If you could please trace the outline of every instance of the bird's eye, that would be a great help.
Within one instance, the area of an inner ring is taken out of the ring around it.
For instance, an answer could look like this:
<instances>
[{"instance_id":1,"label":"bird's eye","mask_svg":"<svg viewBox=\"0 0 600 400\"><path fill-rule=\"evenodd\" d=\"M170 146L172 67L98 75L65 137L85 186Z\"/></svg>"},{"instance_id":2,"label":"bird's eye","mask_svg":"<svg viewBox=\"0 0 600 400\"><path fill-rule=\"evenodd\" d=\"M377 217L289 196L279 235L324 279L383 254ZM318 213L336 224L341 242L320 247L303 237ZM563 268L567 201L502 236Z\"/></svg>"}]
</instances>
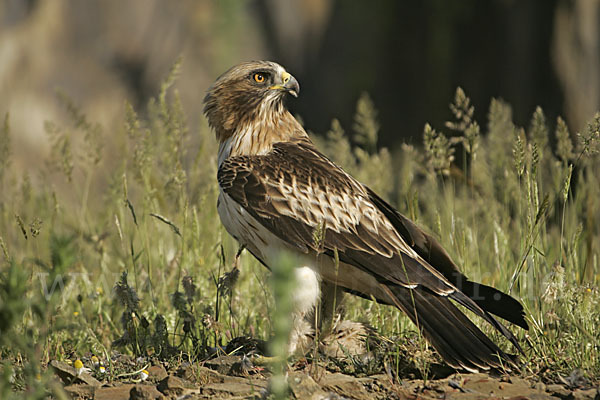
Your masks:
<instances>
[{"instance_id":1,"label":"bird's eye","mask_svg":"<svg viewBox=\"0 0 600 400\"><path fill-rule=\"evenodd\" d=\"M265 74L261 73L254 73L253 76L253 80L258 83L262 83L264 82L266 78L265 79Z\"/></svg>"}]
</instances>

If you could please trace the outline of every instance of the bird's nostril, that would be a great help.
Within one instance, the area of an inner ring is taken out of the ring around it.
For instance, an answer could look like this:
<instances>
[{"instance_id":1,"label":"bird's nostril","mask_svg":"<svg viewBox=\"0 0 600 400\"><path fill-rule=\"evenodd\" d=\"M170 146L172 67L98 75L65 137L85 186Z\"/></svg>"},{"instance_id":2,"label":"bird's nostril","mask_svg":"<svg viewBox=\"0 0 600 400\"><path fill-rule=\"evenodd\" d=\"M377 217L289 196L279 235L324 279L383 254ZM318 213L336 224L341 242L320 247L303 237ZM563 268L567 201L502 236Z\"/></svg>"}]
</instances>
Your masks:
<instances>
[{"instance_id":1,"label":"bird's nostril","mask_svg":"<svg viewBox=\"0 0 600 400\"><path fill-rule=\"evenodd\" d=\"M283 81L285 83L287 83L288 82L290 78L289 77L285 77Z\"/></svg>"}]
</instances>

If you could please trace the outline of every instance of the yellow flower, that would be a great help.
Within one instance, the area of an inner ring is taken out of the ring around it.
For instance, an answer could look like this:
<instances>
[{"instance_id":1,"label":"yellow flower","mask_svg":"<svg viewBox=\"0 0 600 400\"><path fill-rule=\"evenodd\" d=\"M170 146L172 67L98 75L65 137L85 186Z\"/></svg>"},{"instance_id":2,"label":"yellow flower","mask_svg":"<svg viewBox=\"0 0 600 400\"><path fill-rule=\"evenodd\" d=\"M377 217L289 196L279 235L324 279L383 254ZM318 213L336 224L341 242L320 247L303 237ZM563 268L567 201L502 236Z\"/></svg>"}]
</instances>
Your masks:
<instances>
[{"instance_id":1,"label":"yellow flower","mask_svg":"<svg viewBox=\"0 0 600 400\"><path fill-rule=\"evenodd\" d=\"M73 314L76 318L79 314L79 312L78 311L74 311Z\"/></svg>"},{"instance_id":2,"label":"yellow flower","mask_svg":"<svg viewBox=\"0 0 600 400\"><path fill-rule=\"evenodd\" d=\"M100 371L98 372L102 374L106 373L106 370L104 366L100 365L98 369Z\"/></svg>"},{"instance_id":3,"label":"yellow flower","mask_svg":"<svg viewBox=\"0 0 600 400\"><path fill-rule=\"evenodd\" d=\"M91 358L92 366L93 364L94 368L98 368L100 366L100 362L97 356L93 355Z\"/></svg>"},{"instance_id":4,"label":"yellow flower","mask_svg":"<svg viewBox=\"0 0 600 400\"><path fill-rule=\"evenodd\" d=\"M140 373L140 379L141 381L145 381L148 377L149 375L148 371L144 369Z\"/></svg>"},{"instance_id":5,"label":"yellow flower","mask_svg":"<svg viewBox=\"0 0 600 400\"><path fill-rule=\"evenodd\" d=\"M82 361L79 359L77 359L74 363L73 365L76 371L77 376L80 376L82 373L84 369L84 367Z\"/></svg>"}]
</instances>

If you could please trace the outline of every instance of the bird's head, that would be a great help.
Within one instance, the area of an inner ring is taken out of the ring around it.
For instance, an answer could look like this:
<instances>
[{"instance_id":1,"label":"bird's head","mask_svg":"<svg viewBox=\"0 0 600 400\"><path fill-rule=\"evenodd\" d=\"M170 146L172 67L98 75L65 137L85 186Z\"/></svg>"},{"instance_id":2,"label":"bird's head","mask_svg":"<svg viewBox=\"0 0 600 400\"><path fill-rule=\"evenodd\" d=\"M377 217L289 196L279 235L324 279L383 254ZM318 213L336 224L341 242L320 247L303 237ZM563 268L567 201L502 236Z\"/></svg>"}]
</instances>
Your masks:
<instances>
[{"instance_id":1,"label":"bird's head","mask_svg":"<svg viewBox=\"0 0 600 400\"><path fill-rule=\"evenodd\" d=\"M222 141L233 135L236 129L248 121L258 119L267 120L284 111L282 101L287 92L297 98L299 91L299 85L296 79L281 66L277 63L266 61L253 61L240 64L231 68L219 77L209 89L204 100L204 112L211 127L215 130L218 140Z\"/></svg>"}]
</instances>

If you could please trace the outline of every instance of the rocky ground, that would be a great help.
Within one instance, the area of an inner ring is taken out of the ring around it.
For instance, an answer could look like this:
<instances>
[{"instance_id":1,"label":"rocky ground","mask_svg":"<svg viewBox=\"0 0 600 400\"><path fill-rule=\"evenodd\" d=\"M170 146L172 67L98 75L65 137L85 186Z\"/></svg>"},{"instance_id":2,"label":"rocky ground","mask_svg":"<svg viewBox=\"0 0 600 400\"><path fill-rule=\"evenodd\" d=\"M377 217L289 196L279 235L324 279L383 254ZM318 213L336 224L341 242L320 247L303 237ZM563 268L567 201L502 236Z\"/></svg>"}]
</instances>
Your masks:
<instances>
[{"instance_id":1,"label":"rocky ground","mask_svg":"<svg viewBox=\"0 0 600 400\"><path fill-rule=\"evenodd\" d=\"M266 369L257 366L244 356L223 356L201 363L176 362L172 364L142 360L124 356L118 356L111 359L112 373L100 371L110 366L100 366L99 361L83 360L86 367L78 372L73 366L61 361L53 361L49 364L62 383L67 394L74 399L259 399L267 397L270 372ZM297 399L482 399L591 399L600 400L600 389L576 374L563 379L559 383L547 384L538 381L534 378L528 379L506 376L492 376L485 374L462 374L454 373L442 379L424 381L419 379L394 381L386 374L358 377L316 368L312 364L300 363L293 366L288 375L290 398Z\"/></svg>"}]
</instances>

